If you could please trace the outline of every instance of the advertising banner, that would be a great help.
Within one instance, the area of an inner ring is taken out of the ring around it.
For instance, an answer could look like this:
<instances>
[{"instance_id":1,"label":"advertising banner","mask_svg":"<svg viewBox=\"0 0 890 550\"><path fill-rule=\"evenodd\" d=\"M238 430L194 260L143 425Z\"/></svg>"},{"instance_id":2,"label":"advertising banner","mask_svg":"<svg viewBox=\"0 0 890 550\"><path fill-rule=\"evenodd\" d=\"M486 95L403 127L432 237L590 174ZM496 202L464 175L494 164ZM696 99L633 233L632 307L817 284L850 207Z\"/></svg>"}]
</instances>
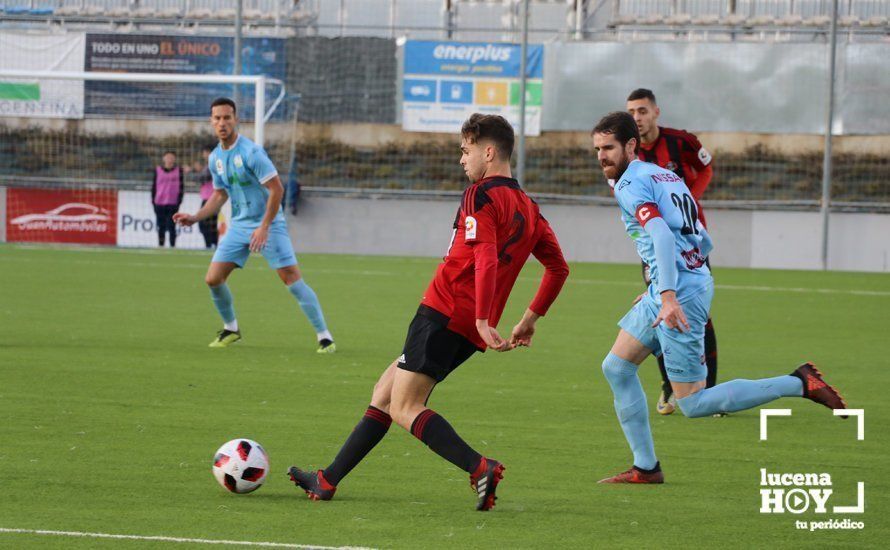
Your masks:
<instances>
[{"instance_id":1,"label":"advertising banner","mask_svg":"<svg viewBox=\"0 0 890 550\"><path fill-rule=\"evenodd\" d=\"M156 218L152 205L150 191L119 191L118 196L117 235L117 245L123 247L158 247L158 238ZM187 249L205 249L205 242L197 224L190 227L177 226L177 234L176 247ZM185 193L180 211L194 213L202 206L198 193ZM218 220L218 229L220 237L224 234L231 216L228 201L220 213Z\"/></svg>"},{"instance_id":2,"label":"advertising banner","mask_svg":"<svg viewBox=\"0 0 890 550\"><path fill-rule=\"evenodd\" d=\"M6 236L8 242L41 242L115 245L117 241L116 223L117 213L117 192L109 190L54 190L23 188L8 188L6 199Z\"/></svg>"},{"instance_id":3,"label":"advertising banner","mask_svg":"<svg viewBox=\"0 0 890 550\"><path fill-rule=\"evenodd\" d=\"M116 34L90 34L86 36L85 71L146 73L154 72L186 74L232 75L234 59L234 40L230 37ZM208 116L210 102L217 96L232 96L234 85L138 83L89 81L86 85L86 113L98 115L159 116L201 118ZM282 80L286 75L285 39L267 38L244 38L241 55L242 63L241 72L245 75L263 75ZM254 87L246 85L241 87L242 104L237 107L242 118L253 119Z\"/></svg>"},{"instance_id":4,"label":"advertising banner","mask_svg":"<svg viewBox=\"0 0 890 550\"><path fill-rule=\"evenodd\" d=\"M0 35L0 70L59 71L83 72L84 68L85 33L41 34L30 34L11 32L5 29ZM69 80L42 81L0 78L0 117L58 118L69 119L81 119L84 114L84 81Z\"/></svg>"},{"instance_id":5,"label":"advertising banner","mask_svg":"<svg viewBox=\"0 0 890 550\"><path fill-rule=\"evenodd\" d=\"M517 130L519 123L521 46L512 44L421 41L407 41L404 48L403 107L403 129L410 131L439 132L455 133L459 131L463 122L474 112L497 114L505 117ZM544 49L542 45L529 45L527 50L526 135L540 135L543 97L543 67Z\"/></svg>"}]
</instances>

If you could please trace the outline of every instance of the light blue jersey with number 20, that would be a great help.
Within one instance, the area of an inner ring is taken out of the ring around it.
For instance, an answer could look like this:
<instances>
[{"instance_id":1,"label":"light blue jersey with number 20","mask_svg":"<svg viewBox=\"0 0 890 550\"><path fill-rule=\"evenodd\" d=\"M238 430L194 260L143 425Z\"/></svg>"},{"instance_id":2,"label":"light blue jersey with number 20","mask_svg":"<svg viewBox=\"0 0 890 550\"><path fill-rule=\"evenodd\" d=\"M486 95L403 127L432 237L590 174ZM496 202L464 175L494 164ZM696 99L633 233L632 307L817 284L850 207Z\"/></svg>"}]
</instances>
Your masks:
<instances>
[{"instance_id":1,"label":"light blue jersey with number 20","mask_svg":"<svg viewBox=\"0 0 890 550\"><path fill-rule=\"evenodd\" d=\"M712 280L702 249L710 247L710 240L698 219L697 205L684 181L674 173L651 163L634 159L614 186L615 194L619 204L627 234L633 239L639 256L649 266L652 283L649 288L649 295L660 304L658 281L659 270L655 258L655 251L652 238L644 228L647 222L656 217L661 217L668 225L675 239L675 258L677 270L677 299L682 302L688 297L710 287Z\"/></svg>"}]
</instances>

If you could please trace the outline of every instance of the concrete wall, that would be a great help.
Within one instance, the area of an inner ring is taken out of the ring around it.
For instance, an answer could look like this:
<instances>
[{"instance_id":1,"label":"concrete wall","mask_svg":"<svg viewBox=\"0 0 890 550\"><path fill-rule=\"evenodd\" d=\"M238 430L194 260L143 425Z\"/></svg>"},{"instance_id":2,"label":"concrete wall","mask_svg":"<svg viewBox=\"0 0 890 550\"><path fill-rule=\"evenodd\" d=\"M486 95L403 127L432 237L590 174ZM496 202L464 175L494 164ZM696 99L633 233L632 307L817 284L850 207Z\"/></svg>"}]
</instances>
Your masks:
<instances>
[{"instance_id":1,"label":"concrete wall","mask_svg":"<svg viewBox=\"0 0 890 550\"><path fill-rule=\"evenodd\" d=\"M442 256L447 249L459 198L432 200L381 198L340 198L308 194L303 197L298 216L289 218L289 227L298 252L341 253L384 255ZM747 211L710 209L707 215L716 247L712 255L713 262L719 266L795 269L821 269L821 218L819 213L800 212ZM638 261L632 243L625 234L615 206L543 204L542 211L553 226L569 261L632 263ZM829 266L833 270L890 272L890 215L872 214L833 214L830 219Z\"/></svg>"}]
</instances>

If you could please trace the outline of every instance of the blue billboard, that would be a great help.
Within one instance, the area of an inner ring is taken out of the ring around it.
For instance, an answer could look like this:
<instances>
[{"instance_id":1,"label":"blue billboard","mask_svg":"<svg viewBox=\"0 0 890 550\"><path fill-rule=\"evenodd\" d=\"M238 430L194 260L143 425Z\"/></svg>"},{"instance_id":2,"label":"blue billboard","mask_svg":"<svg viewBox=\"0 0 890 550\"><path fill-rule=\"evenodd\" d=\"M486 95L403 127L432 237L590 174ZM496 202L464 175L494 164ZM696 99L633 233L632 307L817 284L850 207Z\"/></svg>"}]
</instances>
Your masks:
<instances>
[{"instance_id":1,"label":"blue billboard","mask_svg":"<svg viewBox=\"0 0 890 550\"><path fill-rule=\"evenodd\" d=\"M518 127L522 94L520 90L521 58L521 45L507 43L408 41L404 47L404 60L402 88L402 122L404 130L430 132L457 132L467 117L476 112L503 115L514 127ZM539 135L542 109L544 45L528 45L526 62L526 131L528 135Z\"/></svg>"},{"instance_id":2,"label":"blue billboard","mask_svg":"<svg viewBox=\"0 0 890 550\"><path fill-rule=\"evenodd\" d=\"M85 71L112 72L231 75L234 67L234 41L232 37L102 34L89 33L86 38ZM123 82L87 81L85 88L85 113L96 115L160 116L199 118L209 116L209 104L216 96L233 96L234 85L131 83ZM284 81L286 73L285 40L273 38L244 38L241 54L241 73L247 75L264 75ZM238 108L240 118L253 119L254 86L244 85L239 89L242 100ZM267 105L271 103L272 96L277 90L267 90ZM280 110L275 119L283 114Z\"/></svg>"}]
</instances>

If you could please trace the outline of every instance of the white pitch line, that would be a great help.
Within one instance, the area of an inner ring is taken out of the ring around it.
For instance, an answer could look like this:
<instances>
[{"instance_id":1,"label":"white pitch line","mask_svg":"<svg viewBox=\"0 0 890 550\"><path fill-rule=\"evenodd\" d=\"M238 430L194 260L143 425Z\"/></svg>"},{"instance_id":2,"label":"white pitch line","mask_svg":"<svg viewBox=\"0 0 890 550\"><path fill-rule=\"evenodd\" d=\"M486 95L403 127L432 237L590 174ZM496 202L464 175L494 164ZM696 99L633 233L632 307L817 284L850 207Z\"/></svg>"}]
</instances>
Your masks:
<instances>
[{"instance_id":1,"label":"white pitch line","mask_svg":"<svg viewBox=\"0 0 890 550\"><path fill-rule=\"evenodd\" d=\"M22 534L90 538L170 542L220 545L248 546L272 548L284 548L310 550L371 550L366 547L354 547L348 546L338 547L307 545L288 543L222 540L160 536L148 536L66 531L0 528L0 533Z\"/></svg>"}]
</instances>

